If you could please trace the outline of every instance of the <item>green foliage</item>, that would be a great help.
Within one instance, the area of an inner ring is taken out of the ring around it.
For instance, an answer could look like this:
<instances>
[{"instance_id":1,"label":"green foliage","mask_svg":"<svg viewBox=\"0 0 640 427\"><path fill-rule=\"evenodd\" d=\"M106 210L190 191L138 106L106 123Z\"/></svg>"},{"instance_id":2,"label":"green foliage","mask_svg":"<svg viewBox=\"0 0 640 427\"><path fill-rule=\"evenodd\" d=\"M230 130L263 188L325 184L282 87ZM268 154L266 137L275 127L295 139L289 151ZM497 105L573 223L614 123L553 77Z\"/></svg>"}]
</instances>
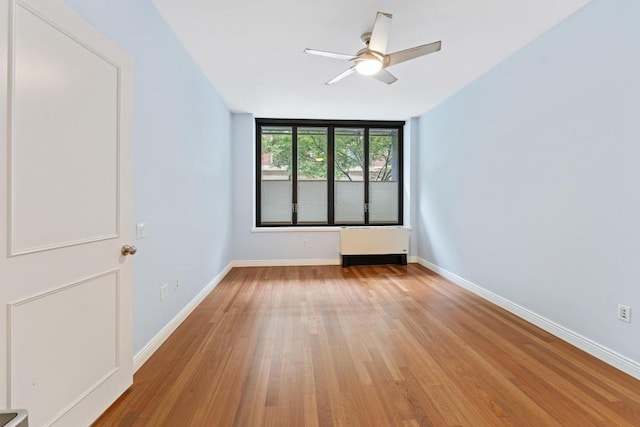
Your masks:
<instances>
[{"instance_id":1,"label":"green foliage","mask_svg":"<svg viewBox=\"0 0 640 427\"><path fill-rule=\"evenodd\" d=\"M303 175L309 179L326 179L327 173L327 138L326 134L299 133L297 141L298 149L298 174Z\"/></svg>"},{"instance_id":2,"label":"green foliage","mask_svg":"<svg viewBox=\"0 0 640 427\"><path fill-rule=\"evenodd\" d=\"M364 137L362 132L336 132L334 140L335 180L361 180L365 164L364 151ZM308 179L327 179L327 136L325 132L299 130L297 141L298 149L298 173ZM397 136L386 135L371 135L369 143L370 166L370 181L385 181L393 179L392 156L396 149ZM272 153L272 167L286 169L290 179L292 170L291 156L292 137L290 133L262 133L262 153Z\"/></svg>"},{"instance_id":3,"label":"green foliage","mask_svg":"<svg viewBox=\"0 0 640 427\"><path fill-rule=\"evenodd\" d=\"M364 170L365 161L364 156L364 137L362 133L350 133L336 132L334 143L335 161L335 180L346 180L353 181L355 177L355 171L358 171L361 177Z\"/></svg>"},{"instance_id":4,"label":"green foliage","mask_svg":"<svg viewBox=\"0 0 640 427\"><path fill-rule=\"evenodd\" d=\"M290 174L291 168L291 147L292 139L290 134L284 133L271 133L267 134L263 134L261 139L262 151L263 155L268 153L272 154L272 166L279 168L286 168Z\"/></svg>"}]
</instances>

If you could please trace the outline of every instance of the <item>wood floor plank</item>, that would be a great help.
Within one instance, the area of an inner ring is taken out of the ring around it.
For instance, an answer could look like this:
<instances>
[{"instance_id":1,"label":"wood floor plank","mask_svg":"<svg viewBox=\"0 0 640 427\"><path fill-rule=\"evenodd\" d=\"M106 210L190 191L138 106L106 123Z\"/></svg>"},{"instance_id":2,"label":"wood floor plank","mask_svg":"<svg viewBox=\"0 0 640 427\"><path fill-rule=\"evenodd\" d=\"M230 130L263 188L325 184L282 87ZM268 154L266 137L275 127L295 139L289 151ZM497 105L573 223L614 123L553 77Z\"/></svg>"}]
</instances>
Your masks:
<instances>
[{"instance_id":1,"label":"wood floor plank","mask_svg":"<svg viewBox=\"0 0 640 427\"><path fill-rule=\"evenodd\" d=\"M640 426L640 382L418 265L403 266L361 266L345 268L331 266L234 268L135 375L133 386L96 421L95 426L385 426Z\"/></svg>"}]
</instances>

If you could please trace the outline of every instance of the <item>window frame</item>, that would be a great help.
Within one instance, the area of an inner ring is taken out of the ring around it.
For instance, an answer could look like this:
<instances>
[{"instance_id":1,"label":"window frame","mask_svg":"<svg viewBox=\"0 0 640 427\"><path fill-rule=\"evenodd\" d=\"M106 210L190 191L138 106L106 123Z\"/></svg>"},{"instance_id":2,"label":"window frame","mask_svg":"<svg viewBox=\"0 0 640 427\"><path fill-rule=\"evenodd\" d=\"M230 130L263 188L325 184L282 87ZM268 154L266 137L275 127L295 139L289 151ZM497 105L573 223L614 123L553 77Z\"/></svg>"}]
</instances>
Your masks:
<instances>
[{"instance_id":1,"label":"window frame","mask_svg":"<svg viewBox=\"0 0 640 427\"><path fill-rule=\"evenodd\" d=\"M403 180L404 176L403 137L405 121L334 120L294 119L255 118L255 127L255 227L260 229L275 228L299 228L348 227L370 227L403 226L403 197L404 193ZM297 128L327 128L327 223L307 223L297 224L297 213L292 208L291 217L291 223L261 223L261 193L262 171L262 128L271 126L291 127L292 131L291 177L292 183L292 204L297 203ZM364 156L366 163L363 172L364 200L365 205L369 205L370 189L369 164L370 160L369 145L369 139L370 129L395 129L398 133L397 151L398 163L397 181L398 185L398 222L369 223L369 210L365 208L363 223L335 223L335 202L334 198L335 184L335 157L335 146L334 141L336 128L360 128L364 130Z\"/></svg>"}]
</instances>

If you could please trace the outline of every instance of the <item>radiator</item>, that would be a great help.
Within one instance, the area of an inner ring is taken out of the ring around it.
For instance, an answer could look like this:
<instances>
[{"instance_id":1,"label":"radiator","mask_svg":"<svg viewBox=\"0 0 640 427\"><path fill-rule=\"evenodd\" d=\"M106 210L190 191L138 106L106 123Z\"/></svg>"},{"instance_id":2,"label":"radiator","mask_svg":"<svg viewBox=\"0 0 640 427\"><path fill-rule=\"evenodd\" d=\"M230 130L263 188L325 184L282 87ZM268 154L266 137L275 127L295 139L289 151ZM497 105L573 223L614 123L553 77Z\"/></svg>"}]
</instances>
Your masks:
<instances>
[{"instance_id":1,"label":"radiator","mask_svg":"<svg viewBox=\"0 0 640 427\"><path fill-rule=\"evenodd\" d=\"M345 227L340 229L340 253L342 256L343 266L354 264L367 264L397 262L406 265L406 256L408 252L409 237L408 229L400 227L385 227L351 228Z\"/></svg>"}]
</instances>

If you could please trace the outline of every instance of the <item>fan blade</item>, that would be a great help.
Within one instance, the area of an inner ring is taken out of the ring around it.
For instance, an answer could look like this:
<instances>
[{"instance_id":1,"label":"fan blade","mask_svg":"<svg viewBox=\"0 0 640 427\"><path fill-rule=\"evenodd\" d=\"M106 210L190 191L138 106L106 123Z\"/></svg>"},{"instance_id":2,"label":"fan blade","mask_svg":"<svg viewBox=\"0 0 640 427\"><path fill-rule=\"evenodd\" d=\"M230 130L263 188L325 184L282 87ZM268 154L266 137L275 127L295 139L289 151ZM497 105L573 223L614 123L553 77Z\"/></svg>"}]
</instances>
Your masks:
<instances>
[{"instance_id":1,"label":"fan blade","mask_svg":"<svg viewBox=\"0 0 640 427\"><path fill-rule=\"evenodd\" d=\"M386 56L385 66L389 66L404 62L412 59L432 53L441 50L441 41L423 45L392 53L387 55Z\"/></svg>"},{"instance_id":2,"label":"fan blade","mask_svg":"<svg viewBox=\"0 0 640 427\"><path fill-rule=\"evenodd\" d=\"M369 49L380 53L384 55L385 54L389 36L392 17L392 14L380 12L378 12L376 18L368 46Z\"/></svg>"},{"instance_id":3,"label":"fan blade","mask_svg":"<svg viewBox=\"0 0 640 427\"><path fill-rule=\"evenodd\" d=\"M390 85L391 84L397 81L397 78L389 72L385 70L382 70L377 73L372 75L371 77L375 78L378 80Z\"/></svg>"},{"instance_id":4,"label":"fan blade","mask_svg":"<svg viewBox=\"0 0 640 427\"><path fill-rule=\"evenodd\" d=\"M325 84L327 85L331 85L341 80L355 72L355 67L351 67L332 79L326 82Z\"/></svg>"},{"instance_id":5,"label":"fan blade","mask_svg":"<svg viewBox=\"0 0 640 427\"><path fill-rule=\"evenodd\" d=\"M337 59L347 60L351 60L357 58L353 55L351 55L331 52L311 49L306 49L305 48L304 53L309 54Z\"/></svg>"}]
</instances>

